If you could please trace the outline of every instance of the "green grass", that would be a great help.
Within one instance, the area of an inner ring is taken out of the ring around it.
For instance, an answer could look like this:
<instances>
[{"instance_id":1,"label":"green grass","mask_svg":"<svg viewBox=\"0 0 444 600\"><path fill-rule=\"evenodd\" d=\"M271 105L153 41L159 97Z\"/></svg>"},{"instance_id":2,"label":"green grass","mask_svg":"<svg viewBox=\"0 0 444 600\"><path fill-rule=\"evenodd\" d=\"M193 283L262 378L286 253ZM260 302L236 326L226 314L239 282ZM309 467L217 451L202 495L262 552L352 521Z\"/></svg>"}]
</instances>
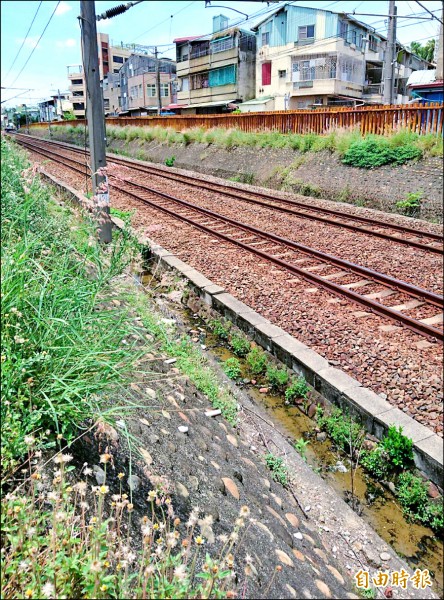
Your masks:
<instances>
[{"instance_id":1,"label":"green grass","mask_svg":"<svg viewBox=\"0 0 444 600\"><path fill-rule=\"evenodd\" d=\"M125 311L106 310L111 300L109 282L131 261L136 248L126 234L115 235L113 244L104 251L98 244L91 224L75 225L69 213L51 201L48 191L30 171L23 154L2 141L1 239L2 247L1 359L2 363L2 469L5 476L26 453L25 437L32 434L39 436L47 429L53 434L60 433L68 439L75 435L79 426L88 419L96 417L103 403L102 393L113 385L121 383L136 358L133 341L127 338L134 332L129 318Z\"/></svg>"}]
</instances>

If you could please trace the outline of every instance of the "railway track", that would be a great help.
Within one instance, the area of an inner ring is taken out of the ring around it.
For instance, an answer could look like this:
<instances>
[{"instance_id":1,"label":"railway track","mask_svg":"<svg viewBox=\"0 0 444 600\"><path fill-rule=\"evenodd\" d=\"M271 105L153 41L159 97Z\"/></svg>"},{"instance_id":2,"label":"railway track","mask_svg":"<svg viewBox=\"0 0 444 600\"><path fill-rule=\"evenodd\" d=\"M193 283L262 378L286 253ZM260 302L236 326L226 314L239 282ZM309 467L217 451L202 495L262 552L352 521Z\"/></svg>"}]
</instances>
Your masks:
<instances>
[{"instance_id":1,"label":"railway track","mask_svg":"<svg viewBox=\"0 0 444 600\"><path fill-rule=\"evenodd\" d=\"M198 177L189 175L170 173L163 169L134 163L129 159L108 155L108 162L121 165L130 165L132 170L152 176L173 181L200 189L219 193L236 200L298 217L320 222L329 225L388 240L397 243L439 254L443 254L442 236L438 234L405 226L383 222L369 217L350 215L331 209L310 206L300 201L277 197L271 194L263 192L236 191L232 186L205 181ZM85 151L60 142L51 142L59 147L80 155L85 156ZM18 135L19 141L24 144L30 143L30 136ZM46 143L31 137L33 145L44 148Z\"/></svg>"},{"instance_id":2,"label":"railway track","mask_svg":"<svg viewBox=\"0 0 444 600\"><path fill-rule=\"evenodd\" d=\"M256 255L338 296L364 307L371 312L406 326L416 333L443 342L442 326L444 305L442 296L356 264L316 250L241 222L139 183L123 178L116 179L111 175L111 187L150 207L159 210L173 218L178 219L212 236L216 237ZM85 176L85 164L78 160L64 156L49 149L48 144L36 146L27 141L20 141L24 146ZM425 318L415 318L406 314L406 312L425 310L433 311L432 315ZM383 302L388 298L396 304L389 306ZM374 291L365 294L369 287Z\"/></svg>"}]
</instances>

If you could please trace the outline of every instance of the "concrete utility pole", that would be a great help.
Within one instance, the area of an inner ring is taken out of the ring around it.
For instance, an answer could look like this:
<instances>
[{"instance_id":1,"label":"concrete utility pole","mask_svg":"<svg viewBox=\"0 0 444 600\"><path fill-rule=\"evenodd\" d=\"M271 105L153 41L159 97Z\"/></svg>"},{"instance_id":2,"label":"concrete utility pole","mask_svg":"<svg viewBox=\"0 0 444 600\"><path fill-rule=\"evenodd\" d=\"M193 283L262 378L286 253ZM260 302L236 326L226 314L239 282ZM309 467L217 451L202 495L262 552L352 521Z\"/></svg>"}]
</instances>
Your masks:
<instances>
[{"instance_id":1,"label":"concrete utility pole","mask_svg":"<svg viewBox=\"0 0 444 600\"><path fill-rule=\"evenodd\" d=\"M158 51L156 46L154 50L154 51L156 63L156 85L157 89L158 105L158 113L159 117L161 115L162 107L161 91L160 86L160 68L158 56Z\"/></svg>"},{"instance_id":2,"label":"concrete utility pole","mask_svg":"<svg viewBox=\"0 0 444 600\"><path fill-rule=\"evenodd\" d=\"M384 67L384 88L383 103L390 105L394 103L394 66L396 59L396 31L397 9L395 4L395 0L389 0L389 19L388 34L387 49L385 54Z\"/></svg>"},{"instance_id":3,"label":"concrete utility pole","mask_svg":"<svg viewBox=\"0 0 444 600\"><path fill-rule=\"evenodd\" d=\"M443 37L443 25L441 21L440 29L439 40L437 46L436 55L437 57L436 80L443 80L443 56L444 52ZM444 9L442 12L441 20L444 21Z\"/></svg>"},{"instance_id":4,"label":"concrete utility pole","mask_svg":"<svg viewBox=\"0 0 444 600\"><path fill-rule=\"evenodd\" d=\"M95 214L98 224L98 230L99 240L104 243L109 243L112 239L112 223L110 219L108 183L105 176L97 172L106 167L106 143L105 122L102 92L100 85L99 62L98 58L95 1L80 0L81 13L80 18L83 54L82 58L84 67L86 86L86 112L88 128L92 178L92 189L95 200Z\"/></svg>"}]
</instances>

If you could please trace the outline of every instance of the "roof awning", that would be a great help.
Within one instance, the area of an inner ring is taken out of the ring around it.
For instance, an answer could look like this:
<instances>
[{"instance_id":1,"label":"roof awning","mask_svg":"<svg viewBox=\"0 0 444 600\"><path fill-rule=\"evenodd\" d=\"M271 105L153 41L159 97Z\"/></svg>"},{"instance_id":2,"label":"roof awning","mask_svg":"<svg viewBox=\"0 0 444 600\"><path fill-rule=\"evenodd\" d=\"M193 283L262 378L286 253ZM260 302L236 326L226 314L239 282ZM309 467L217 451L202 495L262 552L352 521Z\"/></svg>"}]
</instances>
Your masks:
<instances>
[{"instance_id":1,"label":"roof awning","mask_svg":"<svg viewBox=\"0 0 444 600\"><path fill-rule=\"evenodd\" d=\"M230 100L228 101L220 101L203 103L195 104L190 104L181 108L188 109L206 107L228 106L229 106L233 104L237 106L236 100Z\"/></svg>"},{"instance_id":2,"label":"roof awning","mask_svg":"<svg viewBox=\"0 0 444 600\"><path fill-rule=\"evenodd\" d=\"M272 97L264 97L262 98L256 98L239 104L240 107L247 105L256 105L265 104L275 99Z\"/></svg>"},{"instance_id":3,"label":"roof awning","mask_svg":"<svg viewBox=\"0 0 444 600\"><path fill-rule=\"evenodd\" d=\"M172 110L177 109L181 109L186 107L189 105L183 104L170 104L161 108L163 109L161 110L167 109Z\"/></svg>"}]
</instances>

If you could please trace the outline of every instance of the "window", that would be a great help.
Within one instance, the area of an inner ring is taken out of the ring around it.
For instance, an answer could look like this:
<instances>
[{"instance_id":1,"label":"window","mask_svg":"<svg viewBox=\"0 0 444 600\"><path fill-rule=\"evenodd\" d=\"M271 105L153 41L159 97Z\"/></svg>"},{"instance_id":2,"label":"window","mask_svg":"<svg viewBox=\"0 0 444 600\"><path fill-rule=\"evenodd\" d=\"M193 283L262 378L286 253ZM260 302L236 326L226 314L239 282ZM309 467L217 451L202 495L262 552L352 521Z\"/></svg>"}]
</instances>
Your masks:
<instances>
[{"instance_id":1,"label":"window","mask_svg":"<svg viewBox=\"0 0 444 600\"><path fill-rule=\"evenodd\" d=\"M339 36L343 38L346 42L347 41L348 31L348 23L345 21L340 21L340 23Z\"/></svg>"},{"instance_id":2,"label":"window","mask_svg":"<svg viewBox=\"0 0 444 600\"><path fill-rule=\"evenodd\" d=\"M377 52L377 48L378 46L376 37L372 35L370 35L369 40L369 49L374 52Z\"/></svg>"},{"instance_id":3,"label":"window","mask_svg":"<svg viewBox=\"0 0 444 600\"><path fill-rule=\"evenodd\" d=\"M211 43L211 49L212 53L216 53L228 50L234 47L234 38L235 37L231 36L220 40L217 40Z\"/></svg>"},{"instance_id":4,"label":"window","mask_svg":"<svg viewBox=\"0 0 444 600\"><path fill-rule=\"evenodd\" d=\"M109 110L110 106L110 100L105 98L104 101L104 108L105 110Z\"/></svg>"},{"instance_id":5,"label":"window","mask_svg":"<svg viewBox=\"0 0 444 600\"><path fill-rule=\"evenodd\" d=\"M204 41L206 42L201 42L193 44L192 47L191 51L190 56L191 59L196 58L210 54L209 53L209 41Z\"/></svg>"},{"instance_id":6,"label":"window","mask_svg":"<svg viewBox=\"0 0 444 600\"><path fill-rule=\"evenodd\" d=\"M84 92L82 91L74 91L73 93L73 97L82 97L84 96Z\"/></svg>"},{"instance_id":7,"label":"window","mask_svg":"<svg viewBox=\"0 0 444 600\"><path fill-rule=\"evenodd\" d=\"M155 97L156 95L156 85L154 84L147 84L147 96L150 97Z\"/></svg>"},{"instance_id":8,"label":"window","mask_svg":"<svg viewBox=\"0 0 444 600\"><path fill-rule=\"evenodd\" d=\"M181 85L180 90L186 92L184 91L189 91L189 78L187 77L183 77L185 78L181 78L179 81Z\"/></svg>"},{"instance_id":9,"label":"window","mask_svg":"<svg viewBox=\"0 0 444 600\"><path fill-rule=\"evenodd\" d=\"M270 33L269 32L265 32L263 33L262 34L262 46L269 45L270 35Z\"/></svg>"},{"instance_id":10,"label":"window","mask_svg":"<svg viewBox=\"0 0 444 600\"><path fill-rule=\"evenodd\" d=\"M190 81L191 79L191 89L193 90L207 88L209 87L208 78L208 72L202 72L204 73L200 73L192 75L191 76Z\"/></svg>"},{"instance_id":11,"label":"window","mask_svg":"<svg viewBox=\"0 0 444 600\"><path fill-rule=\"evenodd\" d=\"M168 83L161 83L160 85L161 97L168 97L169 95L169 87Z\"/></svg>"},{"instance_id":12,"label":"window","mask_svg":"<svg viewBox=\"0 0 444 600\"><path fill-rule=\"evenodd\" d=\"M357 32L356 30L352 30L351 41L352 43L356 45L357 41Z\"/></svg>"},{"instance_id":13,"label":"window","mask_svg":"<svg viewBox=\"0 0 444 600\"><path fill-rule=\"evenodd\" d=\"M270 85L271 83L271 62L267 62L262 64L262 85Z\"/></svg>"},{"instance_id":14,"label":"window","mask_svg":"<svg viewBox=\"0 0 444 600\"><path fill-rule=\"evenodd\" d=\"M72 85L83 85L83 79L73 79L72 81Z\"/></svg>"},{"instance_id":15,"label":"window","mask_svg":"<svg viewBox=\"0 0 444 600\"><path fill-rule=\"evenodd\" d=\"M306 26L300 26L298 29L298 40L302 40L313 39L314 37L314 30L315 26L313 25L310 25Z\"/></svg>"},{"instance_id":16,"label":"window","mask_svg":"<svg viewBox=\"0 0 444 600\"><path fill-rule=\"evenodd\" d=\"M285 78L287 74L287 71L285 70L278 70L278 74L279 78Z\"/></svg>"},{"instance_id":17,"label":"window","mask_svg":"<svg viewBox=\"0 0 444 600\"><path fill-rule=\"evenodd\" d=\"M253 41L252 37L249 37L247 41L247 49L248 51L252 51L253 49Z\"/></svg>"},{"instance_id":18,"label":"window","mask_svg":"<svg viewBox=\"0 0 444 600\"><path fill-rule=\"evenodd\" d=\"M73 103L73 110L82 111L86 108L85 107L84 103Z\"/></svg>"},{"instance_id":19,"label":"window","mask_svg":"<svg viewBox=\"0 0 444 600\"><path fill-rule=\"evenodd\" d=\"M115 69L112 71L116 74L120 73L119 72L119 69Z\"/></svg>"},{"instance_id":20,"label":"window","mask_svg":"<svg viewBox=\"0 0 444 600\"><path fill-rule=\"evenodd\" d=\"M213 70L209 72L209 77L208 82L210 87L220 86L221 85L234 84L236 81L236 70L235 65L230 65L225 67Z\"/></svg>"},{"instance_id":21,"label":"window","mask_svg":"<svg viewBox=\"0 0 444 600\"><path fill-rule=\"evenodd\" d=\"M120 56L113 56L113 60L116 64L117 63L123 64L124 60L124 58Z\"/></svg>"}]
</instances>

